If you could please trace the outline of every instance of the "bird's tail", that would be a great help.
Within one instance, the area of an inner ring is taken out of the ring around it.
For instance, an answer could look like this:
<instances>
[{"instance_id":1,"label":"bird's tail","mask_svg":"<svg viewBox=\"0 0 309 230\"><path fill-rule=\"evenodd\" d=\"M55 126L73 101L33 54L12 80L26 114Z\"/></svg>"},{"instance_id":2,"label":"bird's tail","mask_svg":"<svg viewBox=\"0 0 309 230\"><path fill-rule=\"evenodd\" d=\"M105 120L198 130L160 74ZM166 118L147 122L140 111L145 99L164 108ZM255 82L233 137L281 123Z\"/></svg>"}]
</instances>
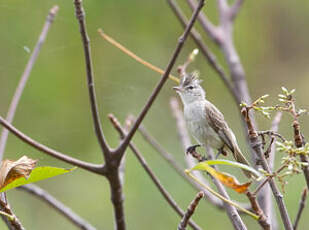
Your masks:
<instances>
[{"instance_id":1,"label":"bird's tail","mask_svg":"<svg viewBox=\"0 0 309 230\"><path fill-rule=\"evenodd\" d=\"M244 156L239 149L240 148L235 148L233 153L233 156L237 162L250 166L250 164ZM252 179L256 177L252 174L252 172L242 169L242 170L246 177L249 177L247 178Z\"/></svg>"}]
</instances>

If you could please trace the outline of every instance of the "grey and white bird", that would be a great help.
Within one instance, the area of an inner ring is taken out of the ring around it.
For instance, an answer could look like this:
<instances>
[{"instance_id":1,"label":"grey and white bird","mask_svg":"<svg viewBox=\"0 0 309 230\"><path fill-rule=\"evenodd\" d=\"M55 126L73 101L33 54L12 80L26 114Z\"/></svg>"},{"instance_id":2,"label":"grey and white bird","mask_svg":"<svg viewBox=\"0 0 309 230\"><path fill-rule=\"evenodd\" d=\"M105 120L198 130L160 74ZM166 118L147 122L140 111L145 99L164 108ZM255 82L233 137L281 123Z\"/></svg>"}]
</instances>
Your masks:
<instances>
[{"instance_id":1,"label":"grey and white bird","mask_svg":"<svg viewBox=\"0 0 309 230\"><path fill-rule=\"evenodd\" d=\"M184 108L184 115L188 129L200 145L204 147L208 146L219 151L221 153L225 154L230 152L237 162L248 165L250 165L239 148L237 141L233 132L229 127L222 113L210 102L206 98L206 94L204 90L200 85L201 81L198 77L198 73L191 73L189 74L185 73L182 78L179 86L173 87L179 95L182 101ZM249 178L251 178L251 174L249 171L243 170L245 175ZM191 146L191 150L195 148L197 146Z\"/></svg>"}]
</instances>

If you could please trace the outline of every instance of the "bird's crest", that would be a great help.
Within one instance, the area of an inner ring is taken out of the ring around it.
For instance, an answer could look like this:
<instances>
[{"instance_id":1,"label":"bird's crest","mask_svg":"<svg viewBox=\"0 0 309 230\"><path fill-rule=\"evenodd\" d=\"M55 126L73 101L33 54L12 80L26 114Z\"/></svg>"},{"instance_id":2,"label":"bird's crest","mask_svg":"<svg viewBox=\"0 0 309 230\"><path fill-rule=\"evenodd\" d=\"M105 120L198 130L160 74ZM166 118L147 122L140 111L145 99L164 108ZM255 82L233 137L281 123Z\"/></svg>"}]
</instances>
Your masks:
<instances>
[{"instance_id":1,"label":"bird's crest","mask_svg":"<svg viewBox=\"0 0 309 230\"><path fill-rule=\"evenodd\" d=\"M187 74L187 73L183 75L182 79L181 80L180 85L183 87L185 87L191 84L199 84L203 81L199 79L199 73L198 71L194 71L194 72Z\"/></svg>"}]
</instances>

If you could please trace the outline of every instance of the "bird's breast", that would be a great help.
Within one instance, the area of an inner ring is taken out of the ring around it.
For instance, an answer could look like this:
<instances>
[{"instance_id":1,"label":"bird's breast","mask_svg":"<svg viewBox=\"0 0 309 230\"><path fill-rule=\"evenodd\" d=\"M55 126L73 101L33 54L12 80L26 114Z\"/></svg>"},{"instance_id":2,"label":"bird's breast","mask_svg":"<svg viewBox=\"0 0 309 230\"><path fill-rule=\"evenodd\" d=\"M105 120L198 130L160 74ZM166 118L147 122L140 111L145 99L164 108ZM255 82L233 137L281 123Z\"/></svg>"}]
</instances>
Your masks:
<instances>
[{"instance_id":1,"label":"bird's breast","mask_svg":"<svg viewBox=\"0 0 309 230\"><path fill-rule=\"evenodd\" d=\"M222 147L223 143L219 136L218 135L212 128L209 124L206 118L206 113L205 108L202 104L198 104L192 103L191 105L187 106L185 106L184 111L184 115L188 128L192 134L199 144L204 145L204 146L209 145L210 147L218 149Z\"/></svg>"}]
</instances>

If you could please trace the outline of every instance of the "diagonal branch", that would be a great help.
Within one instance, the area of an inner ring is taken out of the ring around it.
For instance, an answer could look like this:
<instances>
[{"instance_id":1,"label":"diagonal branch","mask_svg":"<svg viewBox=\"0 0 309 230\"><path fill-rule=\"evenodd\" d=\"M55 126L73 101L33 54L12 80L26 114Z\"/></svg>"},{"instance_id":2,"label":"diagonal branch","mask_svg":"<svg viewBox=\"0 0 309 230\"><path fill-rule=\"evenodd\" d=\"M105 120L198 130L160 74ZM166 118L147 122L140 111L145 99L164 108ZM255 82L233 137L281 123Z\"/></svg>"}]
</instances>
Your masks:
<instances>
[{"instance_id":1,"label":"diagonal branch","mask_svg":"<svg viewBox=\"0 0 309 230\"><path fill-rule=\"evenodd\" d=\"M195 21L196 21L198 15L204 4L204 0L200 0L198 5L195 10L190 21L183 34L178 40L178 43L176 48L164 73L155 89L154 90L136 121L127 135L124 139L121 145L117 148L116 152L118 156L119 160L121 159L127 146L129 145L130 141L135 133L152 105L154 101L157 97L167 79L168 78L172 68L174 65L176 60L179 55L182 48L193 26Z\"/></svg>"},{"instance_id":2,"label":"diagonal branch","mask_svg":"<svg viewBox=\"0 0 309 230\"><path fill-rule=\"evenodd\" d=\"M6 119L9 123L12 123L18 105L22 94L33 67L38 56L42 46L45 40L50 27L57 13L59 8L58 6L53 6L50 10L40 35L34 49L23 73L16 89L7 114ZM2 160L7 141L8 135L8 131L7 129L3 129L1 134L0 141L0 161Z\"/></svg>"},{"instance_id":3,"label":"diagonal branch","mask_svg":"<svg viewBox=\"0 0 309 230\"><path fill-rule=\"evenodd\" d=\"M96 98L94 83L93 74L91 54L90 45L90 40L87 33L86 26L85 17L85 13L82 4L82 0L74 0L75 11L76 17L79 23L81 37L82 39L84 51L86 67L88 89L92 115L94 125L95 133L97 137L99 143L104 155L104 157L107 161L110 157L110 149L105 139L102 128L100 120L98 108Z\"/></svg>"},{"instance_id":4,"label":"diagonal branch","mask_svg":"<svg viewBox=\"0 0 309 230\"><path fill-rule=\"evenodd\" d=\"M22 190L27 192L32 195L40 199L45 202L57 211L63 216L67 218L71 223L80 229L85 230L95 230L96 228L94 227L74 212L72 210L43 189L33 184L29 184L27 185L21 186L16 189L21 190Z\"/></svg>"},{"instance_id":5,"label":"diagonal branch","mask_svg":"<svg viewBox=\"0 0 309 230\"><path fill-rule=\"evenodd\" d=\"M178 215L182 217L185 213L178 205L171 196L158 179L150 168L140 152L133 143L130 142L129 145L130 148L144 169L158 189L164 198L175 211ZM110 113L109 117L114 127L118 132L120 136L120 138L124 138L126 137L126 133L125 132L116 118L111 114ZM195 230L201 230L201 229L196 223L191 220L190 219L189 225Z\"/></svg>"},{"instance_id":6,"label":"diagonal branch","mask_svg":"<svg viewBox=\"0 0 309 230\"><path fill-rule=\"evenodd\" d=\"M68 163L72 165L80 167L84 169L98 174L103 174L103 176L105 172L103 170L103 165L99 165L85 162L66 155L62 153L52 149L34 140L23 133L10 124L0 116L0 124L10 131L13 134L24 142L35 148L40 151L45 153L53 157Z\"/></svg>"}]
</instances>

